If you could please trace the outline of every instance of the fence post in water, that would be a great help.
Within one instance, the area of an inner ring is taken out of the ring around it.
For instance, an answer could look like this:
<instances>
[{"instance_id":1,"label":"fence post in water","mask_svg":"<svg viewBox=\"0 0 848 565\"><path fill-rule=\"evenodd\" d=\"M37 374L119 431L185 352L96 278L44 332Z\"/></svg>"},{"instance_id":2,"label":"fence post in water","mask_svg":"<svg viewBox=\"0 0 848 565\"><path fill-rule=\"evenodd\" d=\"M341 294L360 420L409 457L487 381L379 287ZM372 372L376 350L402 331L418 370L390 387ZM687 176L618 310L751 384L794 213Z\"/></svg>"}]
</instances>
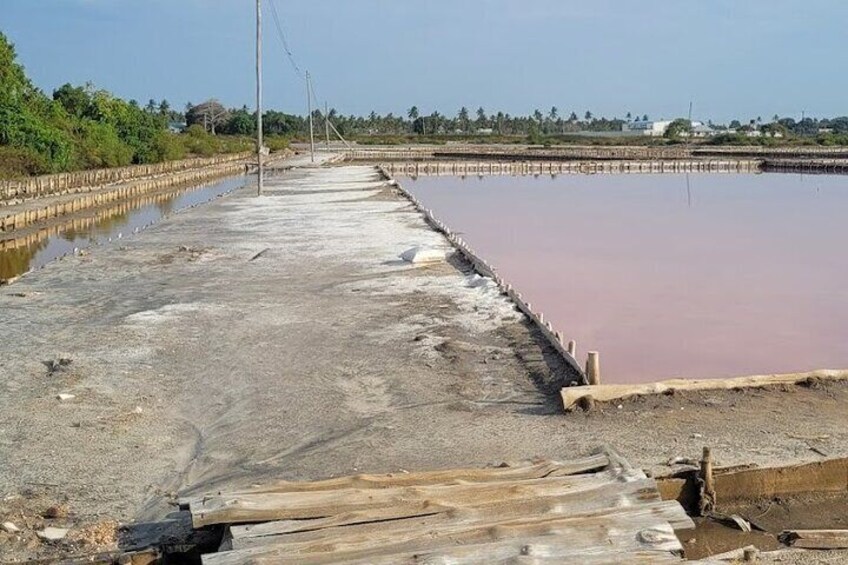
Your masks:
<instances>
[{"instance_id":1,"label":"fence post in water","mask_svg":"<svg viewBox=\"0 0 848 565\"><path fill-rule=\"evenodd\" d=\"M599 362L599 355L597 351L589 351L586 364L586 375L589 385L600 385L601 383L600 367Z\"/></svg>"}]
</instances>

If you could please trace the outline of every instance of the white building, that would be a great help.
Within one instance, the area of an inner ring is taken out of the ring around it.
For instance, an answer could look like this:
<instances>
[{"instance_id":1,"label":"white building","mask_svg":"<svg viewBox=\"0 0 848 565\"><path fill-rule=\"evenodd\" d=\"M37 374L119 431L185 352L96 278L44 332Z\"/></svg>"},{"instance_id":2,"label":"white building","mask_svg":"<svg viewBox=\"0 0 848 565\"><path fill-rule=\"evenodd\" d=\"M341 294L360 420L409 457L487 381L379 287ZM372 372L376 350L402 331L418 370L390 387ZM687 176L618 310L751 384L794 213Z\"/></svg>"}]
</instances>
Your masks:
<instances>
[{"instance_id":1,"label":"white building","mask_svg":"<svg viewBox=\"0 0 848 565\"><path fill-rule=\"evenodd\" d=\"M622 126L622 132L628 132L633 135L640 135L660 137L664 135L671 122L666 120L656 121L647 120L649 121L636 120L636 121L624 123Z\"/></svg>"},{"instance_id":2,"label":"white building","mask_svg":"<svg viewBox=\"0 0 848 565\"><path fill-rule=\"evenodd\" d=\"M711 137L717 135L717 131L711 127L705 124L697 122L693 122L693 125L691 133L692 137L700 138Z\"/></svg>"}]
</instances>

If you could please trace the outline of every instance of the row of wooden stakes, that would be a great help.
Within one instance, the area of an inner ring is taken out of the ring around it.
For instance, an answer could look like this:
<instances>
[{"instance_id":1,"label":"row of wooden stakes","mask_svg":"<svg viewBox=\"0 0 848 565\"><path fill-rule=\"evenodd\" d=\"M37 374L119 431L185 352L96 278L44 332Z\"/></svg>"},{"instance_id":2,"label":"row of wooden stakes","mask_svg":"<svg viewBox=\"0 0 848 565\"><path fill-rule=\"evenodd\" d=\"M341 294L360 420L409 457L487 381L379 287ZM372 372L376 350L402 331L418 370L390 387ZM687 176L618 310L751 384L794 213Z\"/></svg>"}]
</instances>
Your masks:
<instances>
[{"instance_id":1,"label":"row of wooden stakes","mask_svg":"<svg viewBox=\"0 0 848 565\"><path fill-rule=\"evenodd\" d=\"M235 162L242 162L251 157L251 153L239 153L206 158L194 158L155 164L139 165L43 175L19 181L0 180L0 206L16 204L29 199L66 194L86 193L109 185L193 170Z\"/></svg>"},{"instance_id":2,"label":"row of wooden stakes","mask_svg":"<svg viewBox=\"0 0 848 565\"><path fill-rule=\"evenodd\" d=\"M425 221L435 229L443 234L446 238L464 257L478 274L492 279L501 291L513 301L516 305L538 328L545 338L573 371L580 376L580 381L571 384L585 385L587 384L598 385L601 381L599 352L595 351L588 352L585 368L580 366L577 360L576 343L573 339L566 343L561 332L554 330L550 321L546 321L542 312L534 312L531 303L524 301L521 293L516 291L511 284L506 283L499 275L494 267L479 257L469 245L446 225L435 217L430 209L425 208L417 198L406 190L381 167L379 167L381 174L406 198L410 201L417 211L423 214Z\"/></svg>"},{"instance_id":3,"label":"row of wooden stakes","mask_svg":"<svg viewBox=\"0 0 848 565\"><path fill-rule=\"evenodd\" d=\"M80 211L140 196L173 186L190 183L198 183L244 172L245 166L241 160L163 176L136 181L109 189L109 188L96 191L65 201L6 215L0 218L0 233L7 233L25 228L33 224L60 217Z\"/></svg>"}]
</instances>

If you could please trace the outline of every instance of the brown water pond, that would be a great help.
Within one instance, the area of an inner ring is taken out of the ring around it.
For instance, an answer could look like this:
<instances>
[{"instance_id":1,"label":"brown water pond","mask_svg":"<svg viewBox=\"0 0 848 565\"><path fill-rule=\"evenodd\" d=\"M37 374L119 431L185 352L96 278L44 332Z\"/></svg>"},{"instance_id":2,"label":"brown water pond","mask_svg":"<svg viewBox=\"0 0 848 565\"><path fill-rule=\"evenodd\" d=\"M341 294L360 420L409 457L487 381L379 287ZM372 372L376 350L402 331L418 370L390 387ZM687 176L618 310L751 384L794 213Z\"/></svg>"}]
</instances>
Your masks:
<instances>
[{"instance_id":1,"label":"brown water pond","mask_svg":"<svg viewBox=\"0 0 848 565\"><path fill-rule=\"evenodd\" d=\"M586 350L600 350L605 382L643 382L675 377L710 378L848 367L848 176L767 174L562 175L557 177L427 177L399 179L433 214L457 232L567 338L577 340L580 360Z\"/></svg>"},{"instance_id":2,"label":"brown water pond","mask_svg":"<svg viewBox=\"0 0 848 565\"><path fill-rule=\"evenodd\" d=\"M162 220L169 214L206 203L231 192L245 185L247 177L240 176L216 181L208 184L178 187L120 202L101 208L95 208L78 213L41 226L36 226L0 237L0 281L8 280L45 265L51 261L89 247L119 240Z\"/></svg>"}]
</instances>

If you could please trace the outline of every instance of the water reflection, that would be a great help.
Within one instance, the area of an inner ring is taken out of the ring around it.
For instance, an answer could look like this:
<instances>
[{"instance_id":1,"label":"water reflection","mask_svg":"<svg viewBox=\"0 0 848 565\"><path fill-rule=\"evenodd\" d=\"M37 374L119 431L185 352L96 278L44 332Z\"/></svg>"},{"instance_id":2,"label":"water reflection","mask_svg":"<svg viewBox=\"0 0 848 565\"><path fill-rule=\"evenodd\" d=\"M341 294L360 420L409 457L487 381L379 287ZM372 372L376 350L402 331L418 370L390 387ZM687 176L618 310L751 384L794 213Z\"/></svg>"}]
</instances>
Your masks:
<instances>
[{"instance_id":1,"label":"water reflection","mask_svg":"<svg viewBox=\"0 0 848 565\"><path fill-rule=\"evenodd\" d=\"M65 255L73 253L75 249L84 249L98 243L104 243L130 234L160 220L171 213L199 204L204 203L244 186L247 177L236 177L201 186L182 187L125 201L114 205L82 212L61 223L39 228L27 229L15 234L15 238L0 241L0 281L10 279Z\"/></svg>"},{"instance_id":2,"label":"water reflection","mask_svg":"<svg viewBox=\"0 0 848 565\"><path fill-rule=\"evenodd\" d=\"M464 238L570 339L576 339L581 351L599 349L607 382L635 382L682 376L703 378L848 367L848 261L845 254L844 218L848 212L848 176L767 174L692 174L647 175L563 175L556 177L487 177L483 182L447 177L422 177L400 181L437 215Z\"/></svg>"}]
</instances>

